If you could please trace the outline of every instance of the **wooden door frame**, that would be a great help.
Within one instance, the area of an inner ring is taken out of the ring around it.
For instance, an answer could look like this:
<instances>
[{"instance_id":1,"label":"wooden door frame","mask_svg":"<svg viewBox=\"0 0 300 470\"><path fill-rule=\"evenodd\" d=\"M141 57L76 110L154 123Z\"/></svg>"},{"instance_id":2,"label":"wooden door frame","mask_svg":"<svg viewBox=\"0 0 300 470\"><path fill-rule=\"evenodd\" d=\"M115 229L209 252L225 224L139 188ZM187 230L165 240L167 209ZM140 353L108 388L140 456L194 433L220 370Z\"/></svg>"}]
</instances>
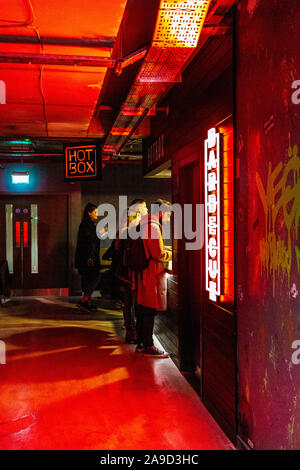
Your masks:
<instances>
[{"instance_id":1,"label":"wooden door frame","mask_svg":"<svg viewBox=\"0 0 300 470\"><path fill-rule=\"evenodd\" d=\"M178 202L183 203L181 190L182 188L182 178L181 176L185 170L191 169L194 167L199 166L199 172L201 175L201 167L200 152L194 152L174 164L174 172L177 176L178 180ZM186 271L182 275L178 269L179 293L179 305L181 318L186 316L186 303L183 301L186 293ZM198 391L201 398L202 392L201 381L197 371L186 371L187 375L192 379L195 377L200 386ZM180 266L185 265L179 261L184 257L185 250L183 246L183 239L178 245L178 261ZM202 363L201 345L202 341L201 326L201 312L199 312L200 318L200 322L199 329L200 327L199 343L200 371L202 367L201 361ZM201 201L201 186L199 180L199 204ZM202 252L201 249L199 254L200 258L200 269L201 271L202 256ZM201 291L202 277L200 272L200 277L199 294ZM184 358L180 356L180 363L183 367ZM179 332L179 339L180 337L180 330ZM179 348L181 347L179 343Z\"/></svg>"}]
</instances>

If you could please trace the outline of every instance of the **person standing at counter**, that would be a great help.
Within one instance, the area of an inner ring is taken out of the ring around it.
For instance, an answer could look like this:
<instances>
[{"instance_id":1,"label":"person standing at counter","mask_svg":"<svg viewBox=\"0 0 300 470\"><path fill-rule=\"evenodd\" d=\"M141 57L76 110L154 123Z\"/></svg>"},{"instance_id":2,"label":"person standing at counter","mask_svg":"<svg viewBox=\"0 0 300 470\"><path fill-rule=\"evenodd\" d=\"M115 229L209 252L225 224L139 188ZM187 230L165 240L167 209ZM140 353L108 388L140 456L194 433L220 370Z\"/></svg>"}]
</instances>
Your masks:
<instances>
[{"instance_id":1,"label":"person standing at counter","mask_svg":"<svg viewBox=\"0 0 300 470\"><path fill-rule=\"evenodd\" d=\"M96 228L95 224L98 218L97 208L93 203L88 203L84 210L82 221L79 227L75 259L75 266L78 270L82 279L82 283L83 297L77 305L80 309L88 313L92 311L91 295L98 285L100 281L100 240L96 233Z\"/></svg>"},{"instance_id":2,"label":"person standing at counter","mask_svg":"<svg viewBox=\"0 0 300 470\"><path fill-rule=\"evenodd\" d=\"M123 313L126 332L125 341L127 343L136 344L135 312L135 297L134 292L132 289L132 276L133 274L126 263L126 253L130 248L130 239L129 232L138 226L142 217L148 214L146 202L144 199L135 199L132 202L126 212L126 219L121 225L114 244L114 248L119 255L119 263L116 270L116 277L118 278L120 285L120 289L123 294Z\"/></svg>"},{"instance_id":3,"label":"person standing at counter","mask_svg":"<svg viewBox=\"0 0 300 470\"><path fill-rule=\"evenodd\" d=\"M148 267L138 274L137 285L137 306L136 319L137 339L138 343L136 348L136 352L143 352L144 356L160 358L169 357L167 353L156 348L153 344L153 331L155 315L159 311L163 311L167 309L167 283L165 267L165 263L172 260L172 253L170 249L166 248L162 236L162 224L166 224L170 221L171 213L171 203L163 200L158 200L155 205L157 212L144 216L141 220L140 224L146 257L149 261Z\"/></svg>"}]
</instances>

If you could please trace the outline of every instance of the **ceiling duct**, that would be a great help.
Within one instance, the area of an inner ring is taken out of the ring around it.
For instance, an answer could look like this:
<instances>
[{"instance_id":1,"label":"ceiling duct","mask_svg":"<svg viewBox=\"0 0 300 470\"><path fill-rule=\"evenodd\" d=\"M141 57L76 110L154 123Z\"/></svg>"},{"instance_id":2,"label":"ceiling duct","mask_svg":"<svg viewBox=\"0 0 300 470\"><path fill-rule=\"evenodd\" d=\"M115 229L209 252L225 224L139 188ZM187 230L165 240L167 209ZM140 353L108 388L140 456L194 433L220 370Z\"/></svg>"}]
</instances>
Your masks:
<instances>
[{"instance_id":1,"label":"ceiling duct","mask_svg":"<svg viewBox=\"0 0 300 470\"><path fill-rule=\"evenodd\" d=\"M108 157L117 158L119 153L141 122L141 114L144 118L151 109L159 103L173 84L181 81L181 74L196 46L210 5L210 0L161 0L159 7L155 29L151 45L124 103L104 143L103 152ZM138 108L139 113L129 113L125 110Z\"/></svg>"}]
</instances>

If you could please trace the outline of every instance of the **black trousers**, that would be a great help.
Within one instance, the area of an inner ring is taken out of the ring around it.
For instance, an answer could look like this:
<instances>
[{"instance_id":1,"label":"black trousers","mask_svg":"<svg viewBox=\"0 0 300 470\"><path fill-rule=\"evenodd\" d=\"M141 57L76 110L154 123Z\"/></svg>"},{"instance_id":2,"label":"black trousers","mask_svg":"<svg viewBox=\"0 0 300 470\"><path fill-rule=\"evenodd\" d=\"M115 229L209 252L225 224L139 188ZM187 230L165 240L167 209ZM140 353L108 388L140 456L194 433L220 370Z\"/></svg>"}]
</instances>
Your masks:
<instances>
[{"instance_id":1,"label":"black trousers","mask_svg":"<svg viewBox=\"0 0 300 470\"><path fill-rule=\"evenodd\" d=\"M137 342L143 344L144 348L147 348L153 346L153 336L154 320L157 313L156 309L154 309L139 305L137 305L136 310L136 326Z\"/></svg>"},{"instance_id":2,"label":"black trousers","mask_svg":"<svg viewBox=\"0 0 300 470\"><path fill-rule=\"evenodd\" d=\"M97 268L90 268L86 270L81 272L82 282L82 289L84 293L84 295L90 297L92 294L94 290L96 290L99 284L101 275L100 276L99 269Z\"/></svg>"},{"instance_id":3,"label":"black trousers","mask_svg":"<svg viewBox=\"0 0 300 470\"><path fill-rule=\"evenodd\" d=\"M3 296L9 297L10 293L10 288L8 264L6 260L1 260L0 263L0 295L5 295Z\"/></svg>"},{"instance_id":4,"label":"black trousers","mask_svg":"<svg viewBox=\"0 0 300 470\"><path fill-rule=\"evenodd\" d=\"M127 331L132 330L135 328L135 308L133 296L131 288L131 286L124 283L123 283L120 288L120 289L123 294L123 299L124 303L123 310L123 315L124 319L125 327Z\"/></svg>"}]
</instances>

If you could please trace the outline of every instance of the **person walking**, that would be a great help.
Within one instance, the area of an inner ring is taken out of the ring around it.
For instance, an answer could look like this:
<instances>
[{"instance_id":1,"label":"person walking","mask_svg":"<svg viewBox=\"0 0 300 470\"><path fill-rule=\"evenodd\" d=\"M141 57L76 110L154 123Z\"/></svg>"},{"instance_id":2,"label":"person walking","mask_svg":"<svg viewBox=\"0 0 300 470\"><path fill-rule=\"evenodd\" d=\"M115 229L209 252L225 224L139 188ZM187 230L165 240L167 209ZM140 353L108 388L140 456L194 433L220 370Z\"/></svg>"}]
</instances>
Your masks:
<instances>
[{"instance_id":1,"label":"person walking","mask_svg":"<svg viewBox=\"0 0 300 470\"><path fill-rule=\"evenodd\" d=\"M137 308L136 317L137 343L136 352L143 352L143 356L161 358L168 357L168 353L160 350L153 345L153 331L155 315L159 311L163 311L167 309L167 282L165 268L165 263L172 260L172 254L171 250L166 248L162 236L162 225L170 222L171 210L170 212L171 203L167 201L159 199L156 203L154 213L145 216L141 219L140 226L146 256L149 261L149 265L137 277Z\"/></svg>"},{"instance_id":2,"label":"person walking","mask_svg":"<svg viewBox=\"0 0 300 470\"><path fill-rule=\"evenodd\" d=\"M76 250L75 257L75 266L78 270L82 279L82 284L83 296L77 305L82 310L89 313L93 309L91 301L91 296L93 292L97 287L100 281L100 240L97 235L95 223L98 218L97 208L93 203L88 203L84 210L82 221L79 227Z\"/></svg>"},{"instance_id":3,"label":"person walking","mask_svg":"<svg viewBox=\"0 0 300 470\"><path fill-rule=\"evenodd\" d=\"M11 293L10 284L10 278L7 260L1 260L0 263L0 307L3 303L4 304L10 300L10 291Z\"/></svg>"}]
</instances>

